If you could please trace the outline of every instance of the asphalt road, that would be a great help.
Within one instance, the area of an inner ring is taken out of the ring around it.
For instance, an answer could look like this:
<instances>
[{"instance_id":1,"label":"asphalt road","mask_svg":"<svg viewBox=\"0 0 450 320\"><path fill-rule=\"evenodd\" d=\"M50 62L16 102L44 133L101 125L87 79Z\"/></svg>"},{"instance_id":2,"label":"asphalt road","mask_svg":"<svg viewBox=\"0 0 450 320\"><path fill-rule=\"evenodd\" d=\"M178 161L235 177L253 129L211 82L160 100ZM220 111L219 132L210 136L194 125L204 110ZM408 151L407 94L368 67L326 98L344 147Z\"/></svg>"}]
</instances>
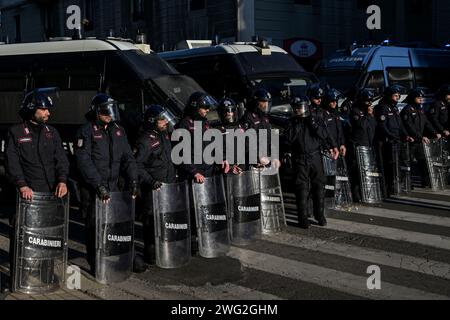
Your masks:
<instances>
[{"instance_id":1,"label":"asphalt road","mask_svg":"<svg viewBox=\"0 0 450 320\"><path fill-rule=\"evenodd\" d=\"M105 299L204 299L208 300L239 299L247 300L308 299L450 299L450 191L434 193L424 189L417 189L408 197L393 198L379 206L361 206L350 211L328 211L329 225L324 228L313 225L309 231L296 228L295 204L293 195L285 194L286 213L289 226L283 233L264 237L249 246L233 246L226 257L215 259L205 259L195 255L186 267L174 270L163 270L153 266L144 274L135 274L126 282L110 286L93 285L93 279L84 271L84 275L92 284L80 290L94 298ZM84 242L84 226L77 210L73 209L71 213L69 262L86 269ZM0 264L7 268L8 231L7 217L13 208L0 207ZM378 266L380 273L380 289L367 289L368 278L373 274L368 272L369 266ZM141 224L136 224L137 250L141 250Z\"/></svg>"}]
</instances>

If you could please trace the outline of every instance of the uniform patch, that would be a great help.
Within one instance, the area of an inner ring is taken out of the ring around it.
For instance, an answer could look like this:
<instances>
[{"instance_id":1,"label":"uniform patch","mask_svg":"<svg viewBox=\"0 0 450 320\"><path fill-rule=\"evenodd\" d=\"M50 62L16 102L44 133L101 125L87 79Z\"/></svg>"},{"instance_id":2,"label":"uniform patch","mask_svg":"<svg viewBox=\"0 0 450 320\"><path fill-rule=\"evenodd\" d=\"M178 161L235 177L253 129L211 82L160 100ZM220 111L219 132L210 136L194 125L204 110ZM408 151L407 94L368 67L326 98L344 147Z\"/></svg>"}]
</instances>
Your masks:
<instances>
[{"instance_id":1,"label":"uniform patch","mask_svg":"<svg viewBox=\"0 0 450 320\"><path fill-rule=\"evenodd\" d=\"M77 142L77 147L79 148L83 148L84 146L84 139L78 139Z\"/></svg>"},{"instance_id":2,"label":"uniform patch","mask_svg":"<svg viewBox=\"0 0 450 320\"><path fill-rule=\"evenodd\" d=\"M101 135L93 135L94 139L103 139L103 135L99 134Z\"/></svg>"},{"instance_id":3,"label":"uniform patch","mask_svg":"<svg viewBox=\"0 0 450 320\"><path fill-rule=\"evenodd\" d=\"M116 130L116 135L119 137L123 136L122 135L122 133L119 129L117 132Z\"/></svg>"},{"instance_id":4,"label":"uniform patch","mask_svg":"<svg viewBox=\"0 0 450 320\"><path fill-rule=\"evenodd\" d=\"M23 137L25 138L21 138L17 141L21 144L24 143L30 143L32 142L32 138L30 137Z\"/></svg>"},{"instance_id":5,"label":"uniform patch","mask_svg":"<svg viewBox=\"0 0 450 320\"><path fill-rule=\"evenodd\" d=\"M381 121L386 121L386 116L382 115L380 118Z\"/></svg>"},{"instance_id":6,"label":"uniform patch","mask_svg":"<svg viewBox=\"0 0 450 320\"><path fill-rule=\"evenodd\" d=\"M359 120L359 116L357 115L355 115L354 118L354 120Z\"/></svg>"},{"instance_id":7,"label":"uniform patch","mask_svg":"<svg viewBox=\"0 0 450 320\"><path fill-rule=\"evenodd\" d=\"M53 139L53 134L51 132L47 132L46 135L47 138L49 139Z\"/></svg>"}]
</instances>

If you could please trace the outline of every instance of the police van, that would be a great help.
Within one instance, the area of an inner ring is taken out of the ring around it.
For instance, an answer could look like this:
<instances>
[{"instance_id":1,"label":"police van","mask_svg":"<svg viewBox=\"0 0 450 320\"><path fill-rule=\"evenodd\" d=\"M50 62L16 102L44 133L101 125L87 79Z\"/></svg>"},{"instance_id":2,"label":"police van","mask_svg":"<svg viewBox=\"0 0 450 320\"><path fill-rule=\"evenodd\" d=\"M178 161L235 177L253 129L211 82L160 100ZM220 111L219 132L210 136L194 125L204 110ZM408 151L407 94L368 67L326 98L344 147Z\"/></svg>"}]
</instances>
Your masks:
<instances>
[{"instance_id":1,"label":"police van","mask_svg":"<svg viewBox=\"0 0 450 320\"><path fill-rule=\"evenodd\" d=\"M273 104L271 111L272 119L282 117L290 116L292 110L289 103L292 96L303 94L311 83L317 82L315 75L307 72L297 63L295 59L282 49L276 46L268 45L266 41L248 43L226 43L201 47L160 53L161 57L170 63L180 72L193 78L212 95L218 99L229 97L240 103L246 101L253 91L259 88L264 88L272 94Z\"/></svg>"},{"instance_id":2,"label":"police van","mask_svg":"<svg viewBox=\"0 0 450 320\"><path fill-rule=\"evenodd\" d=\"M436 48L416 48L396 46L379 46L357 46L344 50L339 50L321 63L316 72L319 78L342 92L346 92L355 88L359 89L368 88L373 89L381 95L385 87L396 84L402 85L408 91L416 86L425 87L434 93L441 85L450 82L450 51Z\"/></svg>"},{"instance_id":3,"label":"police van","mask_svg":"<svg viewBox=\"0 0 450 320\"><path fill-rule=\"evenodd\" d=\"M72 142L78 127L86 121L85 116L92 99L97 92L105 92L119 102L122 124L126 129L131 143L136 138L141 119L141 115L145 105L156 103L164 105L177 117L181 117L188 98L194 92L203 90L193 79L181 74L156 54L143 52L138 45L117 39L86 39L82 40L55 41L35 43L0 45L0 179L4 174L3 169L6 134L9 126L21 121L17 114L26 92L35 88L52 87L59 87L59 98L55 103L56 107L52 112L50 124L55 126L61 134L66 150L73 152Z\"/></svg>"}]
</instances>

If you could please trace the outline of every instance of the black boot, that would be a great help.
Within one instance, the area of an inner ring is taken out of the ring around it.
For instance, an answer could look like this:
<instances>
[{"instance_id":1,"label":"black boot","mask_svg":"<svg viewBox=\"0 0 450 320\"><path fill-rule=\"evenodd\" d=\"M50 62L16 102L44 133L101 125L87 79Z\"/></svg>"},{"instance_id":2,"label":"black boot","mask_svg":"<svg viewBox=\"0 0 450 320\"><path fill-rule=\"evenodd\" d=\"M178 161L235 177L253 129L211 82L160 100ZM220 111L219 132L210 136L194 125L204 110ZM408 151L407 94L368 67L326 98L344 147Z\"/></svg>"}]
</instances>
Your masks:
<instances>
[{"instance_id":1,"label":"black boot","mask_svg":"<svg viewBox=\"0 0 450 320\"><path fill-rule=\"evenodd\" d=\"M320 191L316 191L314 197L314 216L319 225L323 227L327 225L327 221L325 217L325 192L321 190Z\"/></svg>"},{"instance_id":2,"label":"black boot","mask_svg":"<svg viewBox=\"0 0 450 320\"><path fill-rule=\"evenodd\" d=\"M298 226L303 229L308 229L310 225L309 221L307 217L307 209L309 190L305 188L297 187L296 190L296 202L297 206L298 222Z\"/></svg>"}]
</instances>

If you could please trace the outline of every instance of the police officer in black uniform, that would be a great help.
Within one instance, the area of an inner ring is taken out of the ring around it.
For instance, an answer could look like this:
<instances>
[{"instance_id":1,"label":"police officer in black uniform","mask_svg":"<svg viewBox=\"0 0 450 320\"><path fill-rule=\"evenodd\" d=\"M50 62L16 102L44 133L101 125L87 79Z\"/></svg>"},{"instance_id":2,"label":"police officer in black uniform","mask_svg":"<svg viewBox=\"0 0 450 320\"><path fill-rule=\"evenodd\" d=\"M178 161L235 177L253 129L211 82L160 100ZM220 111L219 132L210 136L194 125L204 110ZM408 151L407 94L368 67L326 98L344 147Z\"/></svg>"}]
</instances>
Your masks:
<instances>
[{"instance_id":1,"label":"police officer in black uniform","mask_svg":"<svg viewBox=\"0 0 450 320\"><path fill-rule=\"evenodd\" d=\"M258 145L257 150L247 150L250 152L257 152L258 166L262 167L267 166L270 164L275 168L281 168L281 161L275 157L271 160L269 160L269 156L271 155L272 147L271 135L272 127L269 121L269 113L272 99L270 93L264 89L258 89L253 93L247 108L247 109L240 122L244 130L255 129L258 140ZM260 130L266 130L267 134L267 154L261 154L259 147L260 145Z\"/></svg>"},{"instance_id":2,"label":"police officer in black uniform","mask_svg":"<svg viewBox=\"0 0 450 320\"><path fill-rule=\"evenodd\" d=\"M232 166L232 174L238 174L248 168L244 163L239 163L239 152L243 152L243 150L238 150L237 138L234 139L234 158L230 160L227 156L227 136L232 132L244 132L242 125L238 122L237 111L237 105L233 99L229 98L225 98L219 101L218 110L220 119L220 123L217 128L222 132L223 136L223 151L224 157ZM245 153L243 158L247 159L246 155L247 147L246 145Z\"/></svg>"},{"instance_id":3,"label":"police officer in black uniform","mask_svg":"<svg viewBox=\"0 0 450 320\"><path fill-rule=\"evenodd\" d=\"M424 104L425 92L423 88L416 88L411 90L404 102L408 104L401 110L401 117L405 128L408 134L411 138L410 149L410 159L416 158L418 165L418 176L422 178L427 177L427 166L424 151L421 143L429 144L430 142L429 137L435 137L440 139L441 135L436 131L426 117L424 109ZM427 186L427 179L422 179L422 186Z\"/></svg>"},{"instance_id":4,"label":"police officer in black uniform","mask_svg":"<svg viewBox=\"0 0 450 320\"><path fill-rule=\"evenodd\" d=\"M144 114L144 120L143 131L138 140L135 154L141 186L143 231L144 245L144 261L149 264L154 264L155 258L155 248L154 246L155 238L153 203L153 190L159 190L163 183L175 183L177 178L175 167L171 158L172 147L170 137L170 128L174 126L176 121L174 116L163 107L159 105L150 105L146 110Z\"/></svg>"},{"instance_id":5,"label":"police officer in black uniform","mask_svg":"<svg viewBox=\"0 0 450 320\"><path fill-rule=\"evenodd\" d=\"M366 147L376 147L375 135L376 133L377 122L375 118L373 104L375 97L375 93L369 89L363 89L357 96L350 116L352 129L348 151L350 156L346 158L349 167L351 171L350 179L351 178L352 193L354 202L361 202L361 191L359 177L359 170L356 159L356 153L357 147L363 146Z\"/></svg>"},{"instance_id":6,"label":"police officer in black uniform","mask_svg":"<svg viewBox=\"0 0 450 320\"><path fill-rule=\"evenodd\" d=\"M26 95L19 113L24 122L9 128L5 156L7 175L18 190L21 198L32 201L34 192L54 192L57 197L62 198L68 194L66 183L69 172L69 163L58 131L47 123L50 116L50 111L53 107L53 102L47 94L54 90L36 89ZM14 247L14 231L15 217L12 217L11 222L10 253L10 261L12 270Z\"/></svg>"},{"instance_id":7,"label":"police officer in black uniform","mask_svg":"<svg viewBox=\"0 0 450 320\"><path fill-rule=\"evenodd\" d=\"M192 138L192 143L194 140L194 131L198 129L202 131L202 135L211 128L211 126L207 118L207 116L211 108L217 108L217 101L211 96L203 92L196 92L191 95L185 108L185 116L179 123L177 126L178 129L184 129L189 131ZM191 163L183 163L180 167L180 175L181 179L193 180L197 183L203 183L206 177L211 177L218 173L217 166L205 163L202 158L202 163L198 164L194 163L194 146L191 147ZM221 168L227 172L229 171L229 164L225 160ZM210 142L203 141L201 152L203 152ZM196 124L200 125L197 129Z\"/></svg>"},{"instance_id":8,"label":"police officer in black uniform","mask_svg":"<svg viewBox=\"0 0 450 320\"><path fill-rule=\"evenodd\" d=\"M319 116L320 119L322 115L322 105L323 99L325 95L325 91L320 84L313 84L308 88L307 93L307 95L309 98L311 102L311 111L310 111L312 115Z\"/></svg>"},{"instance_id":9,"label":"police officer in black uniform","mask_svg":"<svg viewBox=\"0 0 450 320\"><path fill-rule=\"evenodd\" d=\"M326 90L323 100L323 116L325 124L329 133L333 139L337 144L341 155L345 157L346 153L345 137L343 127L342 121L340 113L337 108L339 98L340 94L337 90L333 89Z\"/></svg>"},{"instance_id":10,"label":"police officer in black uniform","mask_svg":"<svg viewBox=\"0 0 450 320\"><path fill-rule=\"evenodd\" d=\"M119 191L118 183L121 171L126 172L130 185L130 190L134 199L138 195L139 191L137 166L124 129L117 123L119 116L117 102L106 94L100 93L93 98L90 110L86 116L89 121L77 131L75 145L75 154L77 166L82 179L81 184L81 211L86 220L87 239L86 244L88 262L91 266L91 270L95 275L95 201L96 197L106 203L110 201L110 193ZM135 258L135 267L143 263L137 263Z\"/></svg>"},{"instance_id":11,"label":"police officer in black uniform","mask_svg":"<svg viewBox=\"0 0 450 320\"><path fill-rule=\"evenodd\" d=\"M333 158L337 159L339 152L335 143L324 127L319 125L316 116L312 115L310 110L311 104L307 96L295 97L291 103L295 116L291 119L287 128L285 131L283 140L288 150L291 150L295 175L296 198L298 214L299 226L306 229L309 228L309 222L307 218L307 200L311 188L313 198L314 216L320 226L326 226L327 222L324 214L325 178L323 169L321 152L322 150L322 141L326 141L333 149Z\"/></svg>"},{"instance_id":12,"label":"police officer in black uniform","mask_svg":"<svg viewBox=\"0 0 450 320\"><path fill-rule=\"evenodd\" d=\"M430 107L427 114L429 120L437 132L446 138L450 136L450 121L449 117L450 101L450 85L443 85L436 94L436 101Z\"/></svg>"},{"instance_id":13,"label":"police officer in black uniform","mask_svg":"<svg viewBox=\"0 0 450 320\"><path fill-rule=\"evenodd\" d=\"M381 158L383 163L382 167L384 175L384 189L387 197L388 196L393 193L394 178L393 165L393 151L397 144L401 142L412 142L415 140L409 137L404 127L400 115L400 113L397 106L401 97L401 94L404 88L398 85L393 85L385 89L383 98L374 110L378 125L377 128L377 139L379 143L379 150L381 154Z\"/></svg>"}]
</instances>

